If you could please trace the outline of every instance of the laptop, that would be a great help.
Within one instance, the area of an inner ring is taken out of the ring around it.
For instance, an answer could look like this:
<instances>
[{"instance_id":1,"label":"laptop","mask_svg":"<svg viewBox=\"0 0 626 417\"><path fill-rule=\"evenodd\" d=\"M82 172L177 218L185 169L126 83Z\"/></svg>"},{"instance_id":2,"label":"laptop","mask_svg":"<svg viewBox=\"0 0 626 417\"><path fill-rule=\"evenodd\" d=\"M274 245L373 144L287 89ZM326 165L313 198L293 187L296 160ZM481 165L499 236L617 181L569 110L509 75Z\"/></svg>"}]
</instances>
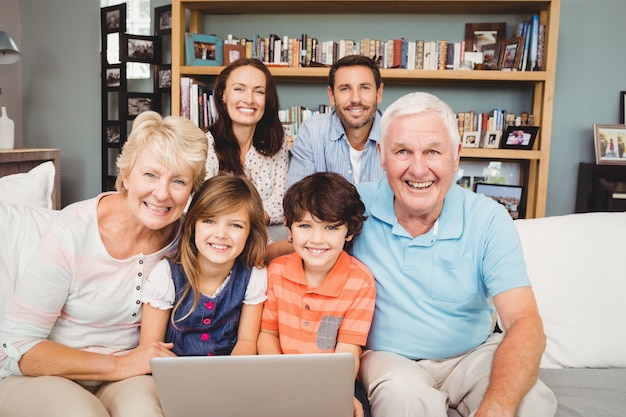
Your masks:
<instances>
[{"instance_id":1,"label":"laptop","mask_svg":"<svg viewBox=\"0 0 626 417\"><path fill-rule=\"evenodd\" d=\"M324 354L296 354L241 356L183 357L153 358L150 363L165 417L323 417L351 417L353 413L354 381L354 359L351 353L328 353Z\"/></svg>"}]
</instances>

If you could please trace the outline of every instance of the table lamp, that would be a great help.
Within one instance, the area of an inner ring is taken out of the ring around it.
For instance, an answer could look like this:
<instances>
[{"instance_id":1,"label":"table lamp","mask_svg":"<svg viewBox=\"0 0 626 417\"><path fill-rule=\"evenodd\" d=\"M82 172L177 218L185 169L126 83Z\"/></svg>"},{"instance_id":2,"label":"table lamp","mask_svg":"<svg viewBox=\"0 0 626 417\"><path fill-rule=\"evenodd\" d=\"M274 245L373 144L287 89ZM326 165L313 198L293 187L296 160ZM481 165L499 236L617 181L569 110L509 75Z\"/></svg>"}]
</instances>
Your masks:
<instances>
[{"instance_id":1,"label":"table lamp","mask_svg":"<svg viewBox=\"0 0 626 417\"><path fill-rule=\"evenodd\" d=\"M8 117L5 105L0 107L0 149L12 149L14 146L14 122ZM0 64L10 64L16 62L20 59L20 53L15 43L6 31L0 31ZM2 94L2 90L0 87L0 94Z\"/></svg>"}]
</instances>

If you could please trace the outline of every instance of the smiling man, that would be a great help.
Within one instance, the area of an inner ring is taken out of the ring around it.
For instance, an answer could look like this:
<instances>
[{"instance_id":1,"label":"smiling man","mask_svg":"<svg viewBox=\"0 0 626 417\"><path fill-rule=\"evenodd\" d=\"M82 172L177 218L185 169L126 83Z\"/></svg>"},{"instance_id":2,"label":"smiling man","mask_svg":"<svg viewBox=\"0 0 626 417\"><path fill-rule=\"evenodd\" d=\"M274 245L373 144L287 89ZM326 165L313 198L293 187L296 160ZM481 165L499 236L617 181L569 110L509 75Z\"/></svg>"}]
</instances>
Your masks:
<instances>
[{"instance_id":1,"label":"smiling man","mask_svg":"<svg viewBox=\"0 0 626 417\"><path fill-rule=\"evenodd\" d=\"M377 107L382 102L383 84L377 64L369 57L358 55L349 55L335 62L330 69L328 91L330 104L335 108L331 113L320 114L306 120L300 127L296 138L291 148L291 159L287 181L287 188L304 177L317 172L337 172L353 184L378 180L384 177L384 173L381 169L376 147L379 136L379 125L381 114Z\"/></svg>"},{"instance_id":2,"label":"smiling man","mask_svg":"<svg viewBox=\"0 0 626 417\"><path fill-rule=\"evenodd\" d=\"M427 93L412 93L401 98L387 108L381 120L379 152L386 179L357 186L368 217L351 253L368 266L375 277L377 295L374 315L365 351L362 355L359 377L367 392L373 417L446 416L448 407L453 407L464 417L552 417L557 409L554 394L537 378L546 339L526 269L519 237L512 219L501 204L453 184L461 147L454 113L447 104ZM495 312L499 318L503 333L493 333Z\"/></svg>"}]
</instances>

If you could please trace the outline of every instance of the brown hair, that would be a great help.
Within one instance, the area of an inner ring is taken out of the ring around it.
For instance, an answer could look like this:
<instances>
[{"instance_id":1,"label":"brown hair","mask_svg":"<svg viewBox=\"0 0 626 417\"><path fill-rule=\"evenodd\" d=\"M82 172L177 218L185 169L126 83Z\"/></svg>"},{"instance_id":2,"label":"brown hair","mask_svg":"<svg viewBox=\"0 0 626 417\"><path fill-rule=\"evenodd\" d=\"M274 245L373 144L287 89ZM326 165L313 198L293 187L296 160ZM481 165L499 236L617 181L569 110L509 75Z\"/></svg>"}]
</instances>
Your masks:
<instances>
[{"instance_id":1,"label":"brown hair","mask_svg":"<svg viewBox=\"0 0 626 417\"><path fill-rule=\"evenodd\" d=\"M238 175L244 174L241 162L239 145L232 128L232 122L223 99L227 81L233 70L245 66L250 66L263 72L266 79L265 110L263 115L256 126L253 138L253 146L260 153L267 156L272 156L278 153L282 147L284 139L284 130L278 116L279 107L279 100L276 85L271 74L265 65L259 59L245 58L240 58L229 65L221 71L216 80L213 94L218 115L217 121L208 128L215 140L215 148L221 171L226 171Z\"/></svg>"},{"instance_id":2,"label":"brown hair","mask_svg":"<svg viewBox=\"0 0 626 417\"><path fill-rule=\"evenodd\" d=\"M364 216L365 208L354 185L338 174L330 172L318 172L302 179L291 186L284 195L283 204L285 220L285 224L289 229L293 223L299 221L308 213L321 221L347 225L348 230L347 235L357 236L361 231L366 216ZM345 242L344 248L349 249L353 240Z\"/></svg>"},{"instance_id":3,"label":"brown hair","mask_svg":"<svg viewBox=\"0 0 626 417\"><path fill-rule=\"evenodd\" d=\"M334 63L330 68L328 80L328 85L333 91L335 83L335 76L338 69L343 67L358 66L363 66L368 68L372 71L374 78L377 91L382 83L382 78L378 66L374 60L366 56L360 55L347 55Z\"/></svg>"}]
</instances>

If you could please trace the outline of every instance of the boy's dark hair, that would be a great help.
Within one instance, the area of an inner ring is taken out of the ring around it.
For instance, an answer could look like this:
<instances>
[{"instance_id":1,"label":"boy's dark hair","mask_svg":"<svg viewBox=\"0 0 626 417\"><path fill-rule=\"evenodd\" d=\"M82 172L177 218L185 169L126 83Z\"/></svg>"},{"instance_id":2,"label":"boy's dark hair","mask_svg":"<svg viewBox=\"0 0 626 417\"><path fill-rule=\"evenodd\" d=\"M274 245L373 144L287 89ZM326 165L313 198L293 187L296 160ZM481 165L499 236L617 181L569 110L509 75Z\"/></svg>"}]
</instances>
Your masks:
<instances>
[{"instance_id":1,"label":"boy's dark hair","mask_svg":"<svg viewBox=\"0 0 626 417\"><path fill-rule=\"evenodd\" d=\"M328 86L334 91L335 79L335 75L338 69L343 67L362 66L369 68L372 72L375 80L376 89L379 89L382 83L382 79L379 68L374 60L364 55L347 55L334 63L331 67L329 71Z\"/></svg>"},{"instance_id":2,"label":"boy's dark hair","mask_svg":"<svg viewBox=\"0 0 626 417\"><path fill-rule=\"evenodd\" d=\"M365 208L354 185L338 174L330 172L319 172L306 177L291 186L284 195L283 204L285 220L285 224L289 229L293 223L301 220L308 211L315 219L340 225L345 224L348 229L347 235L357 236L361 231L366 216L364 216ZM345 243L344 248L348 249L352 244L352 240Z\"/></svg>"}]
</instances>

